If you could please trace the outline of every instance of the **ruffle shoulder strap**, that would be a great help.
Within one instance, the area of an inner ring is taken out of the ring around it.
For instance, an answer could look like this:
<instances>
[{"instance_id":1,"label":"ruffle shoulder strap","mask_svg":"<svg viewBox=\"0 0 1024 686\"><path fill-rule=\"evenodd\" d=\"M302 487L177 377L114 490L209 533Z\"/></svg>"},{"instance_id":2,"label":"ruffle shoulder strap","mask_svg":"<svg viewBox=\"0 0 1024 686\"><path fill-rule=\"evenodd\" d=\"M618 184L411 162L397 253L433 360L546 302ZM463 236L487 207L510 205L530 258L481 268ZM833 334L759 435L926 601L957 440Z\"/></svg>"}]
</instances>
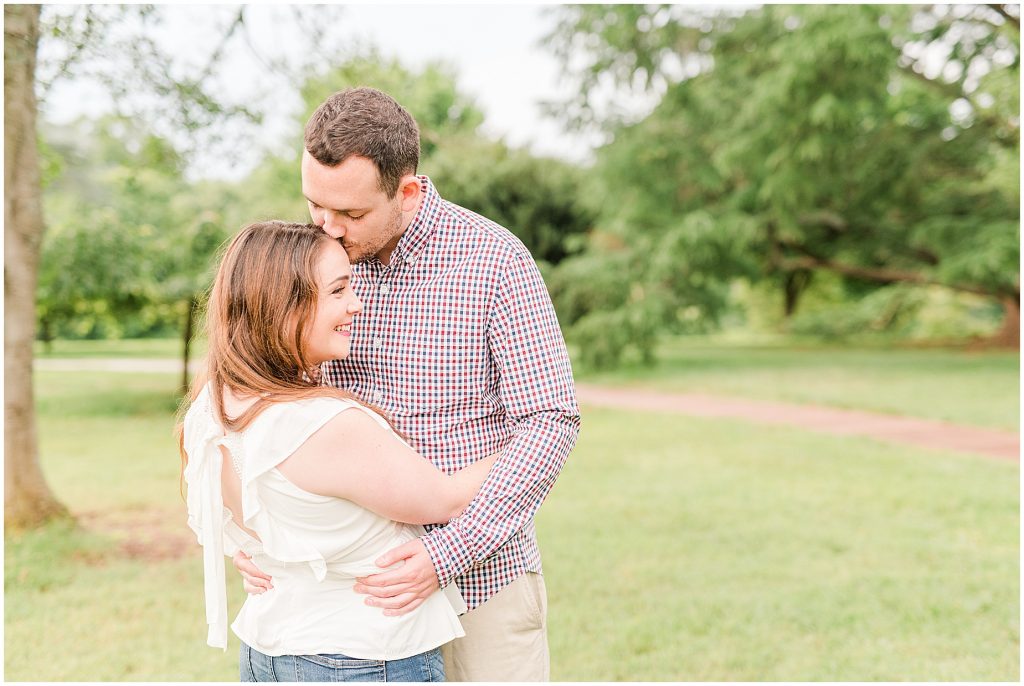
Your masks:
<instances>
[{"instance_id":1,"label":"ruffle shoulder strap","mask_svg":"<svg viewBox=\"0 0 1024 686\"><path fill-rule=\"evenodd\" d=\"M208 386L200 394L191 405L184 422L184 444L188 459L184 475L187 486L188 525L196 533L198 541L203 546L204 584L207 622L209 626L207 644L227 650L227 603L225 586L224 543L224 525L231 516L224 509L221 486L222 453L219 448L223 435L223 430L213 417Z\"/></svg>"}]
</instances>

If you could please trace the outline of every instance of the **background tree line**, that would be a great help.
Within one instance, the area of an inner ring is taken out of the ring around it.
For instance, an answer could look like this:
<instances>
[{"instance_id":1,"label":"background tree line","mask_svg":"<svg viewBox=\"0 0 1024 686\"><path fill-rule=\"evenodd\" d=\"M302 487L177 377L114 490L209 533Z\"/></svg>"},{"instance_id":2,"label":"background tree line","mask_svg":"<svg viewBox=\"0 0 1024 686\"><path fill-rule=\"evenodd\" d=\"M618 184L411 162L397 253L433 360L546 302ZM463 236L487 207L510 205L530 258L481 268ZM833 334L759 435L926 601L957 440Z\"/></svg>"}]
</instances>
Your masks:
<instances>
[{"instance_id":1,"label":"background tree line","mask_svg":"<svg viewBox=\"0 0 1024 686\"><path fill-rule=\"evenodd\" d=\"M325 71L307 73L300 85L304 106L287 154L266 156L241 182L186 181L183 158L169 141L133 122L112 118L44 132L49 232L44 247L38 305L41 338L185 334L218 244L247 221L270 217L305 219L297 167L302 121L327 94L349 85L370 83L392 93L414 113L423 130L422 172L430 175L446 197L510 227L542 262L567 335L580 344L585 364L611 365L630 349L649 360L662 333L708 331L726 321L750 322L767 306L779 315L767 318L779 329L840 339L867 330L906 331L927 300L925 286L936 285L990 299L972 306L978 319L1003 317L1003 342L1014 344L1019 323L1018 225L1019 191L1019 22L1012 7L771 6L743 13L709 14L679 6L583 5L559 8L551 42L565 59L585 53L592 60L576 73L579 96L558 106L568 124L602 127L610 138L589 168L537 157L478 134L483 115L444 65L429 63L416 71L371 51ZM600 102L599 77L621 89L660 92L660 101L649 115L635 122Z\"/></svg>"}]
</instances>

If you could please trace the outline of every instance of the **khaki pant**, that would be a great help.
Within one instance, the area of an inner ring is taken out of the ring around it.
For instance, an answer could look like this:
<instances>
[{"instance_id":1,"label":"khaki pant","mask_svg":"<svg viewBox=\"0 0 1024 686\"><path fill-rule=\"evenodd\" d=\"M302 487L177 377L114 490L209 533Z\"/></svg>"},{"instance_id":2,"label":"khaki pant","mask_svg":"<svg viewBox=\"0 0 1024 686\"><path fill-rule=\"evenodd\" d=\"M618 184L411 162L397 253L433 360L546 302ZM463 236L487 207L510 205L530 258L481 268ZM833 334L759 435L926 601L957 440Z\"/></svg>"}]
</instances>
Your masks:
<instances>
[{"instance_id":1,"label":"khaki pant","mask_svg":"<svg viewBox=\"0 0 1024 686\"><path fill-rule=\"evenodd\" d=\"M543 579L540 574L529 572L519 577L483 604L460 618L466 635L442 646L447 681L550 681L549 656L546 629L547 597Z\"/></svg>"}]
</instances>

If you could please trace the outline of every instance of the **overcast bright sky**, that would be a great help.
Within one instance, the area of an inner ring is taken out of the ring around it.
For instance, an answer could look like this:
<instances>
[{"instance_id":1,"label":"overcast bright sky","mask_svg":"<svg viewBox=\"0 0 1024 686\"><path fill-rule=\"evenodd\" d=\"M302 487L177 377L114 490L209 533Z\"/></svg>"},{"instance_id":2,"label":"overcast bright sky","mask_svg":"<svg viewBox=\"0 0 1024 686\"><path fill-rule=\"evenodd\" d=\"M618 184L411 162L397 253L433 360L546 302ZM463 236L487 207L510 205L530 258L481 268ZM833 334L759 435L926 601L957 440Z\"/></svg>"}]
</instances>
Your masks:
<instances>
[{"instance_id":1,"label":"overcast bright sky","mask_svg":"<svg viewBox=\"0 0 1024 686\"><path fill-rule=\"evenodd\" d=\"M339 25L323 27L320 36L287 35L287 9L273 4L256 4L247 9L247 23L256 43L279 55L282 44L303 50L310 39L321 41L327 47L354 45L375 46L384 57L394 56L414 70L419 62L441 59L453 64L461 91L473 97L486 116L483 132L493 136L502 136L513 146L529 146L535 153L553 155L577 161L586 160L595 139L567 134L558 122L542 116L541 101L562 99L570 85L560 80L559 65L552 52L541 44L543 36L554 26L553 5L428 5L358 4L339 7ZM178 55L195 54L197 63L205 58L237 6L162 6L168 17L163 37ZM81 113L97 114L105 99L69 84L58 98L51 98L46 112L49 121L64 122ZM228 77L224 87L243 96L252 85L257 61L237 40L227 57ZM299 101L290 93L276 113L268 113L264 135L274 139L293 132ZM216 169L215 161L199 174L236 176L241 170Z\"/></svg>"}]
</instances>

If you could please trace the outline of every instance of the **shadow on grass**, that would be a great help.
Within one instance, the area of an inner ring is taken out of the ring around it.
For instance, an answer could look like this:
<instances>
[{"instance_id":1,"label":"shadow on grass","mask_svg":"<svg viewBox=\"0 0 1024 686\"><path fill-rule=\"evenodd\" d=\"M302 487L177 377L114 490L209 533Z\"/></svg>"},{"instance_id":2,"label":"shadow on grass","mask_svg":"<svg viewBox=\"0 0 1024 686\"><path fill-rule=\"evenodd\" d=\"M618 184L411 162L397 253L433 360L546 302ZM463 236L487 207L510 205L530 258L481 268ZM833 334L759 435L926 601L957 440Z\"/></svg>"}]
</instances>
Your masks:
<instances>
[{"instance_id":1,"label":"shadow on grass","mask_svg":"<svg viewBox=\"0 0 1024 686\"><path fill-rule=\"evenodd\" d=\"M94 567L121 560L135 560L150 563L178 560L196 552L197 548L195 536L183 523L184 511L155 508L129 508L76 513L74 518L61 518L36 529L12 532L5 535L5 588L8 593L22 591L44 591L71 583L78 567L85 566Z\"/></svg>"},{"instance_id":2,"label":"shadow on grass","mask_svg":"<svg viewBox=\"0 0 1024 686\"><path fill-rule=\"evenodd\" d=\"M82 564L101 564L104 559L116 553L117 546L113 538L87 529L72 519L58 519L40 528L7 534L5 538L5 593L24 591L46 591L56 587L65 586L73 580L77 568Z\"/></svg>"}]
</instances>

